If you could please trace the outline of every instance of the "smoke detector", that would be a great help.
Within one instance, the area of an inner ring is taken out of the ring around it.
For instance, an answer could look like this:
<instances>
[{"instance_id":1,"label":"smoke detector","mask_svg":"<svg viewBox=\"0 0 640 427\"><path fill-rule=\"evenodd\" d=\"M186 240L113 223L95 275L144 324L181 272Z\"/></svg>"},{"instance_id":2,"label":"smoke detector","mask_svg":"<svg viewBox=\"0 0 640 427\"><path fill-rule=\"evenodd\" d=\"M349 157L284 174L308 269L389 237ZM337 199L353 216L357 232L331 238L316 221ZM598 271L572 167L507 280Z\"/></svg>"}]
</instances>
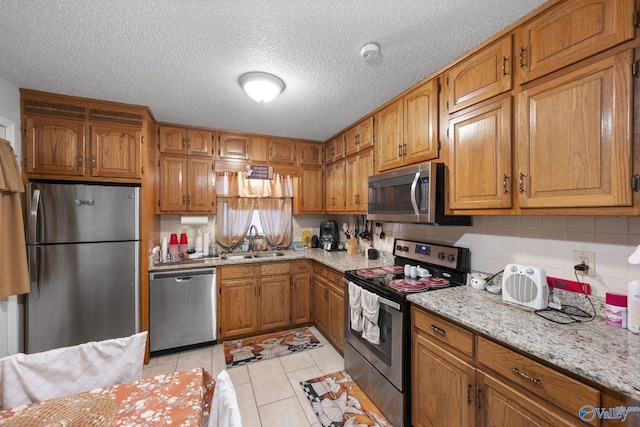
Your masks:
<instances>
[{"instance_id":1,"label":"smoke detector","mask_svg":"<svg viewBox=\"0 0 640 427\"><path fill-rule=\"evenodd\" d=\"M380 48L378 44L372 43L368 43L370 44L365 44L361 49L360 53L363 60L370 60L374 59L378 57L380 52Z\"/></svg>"}]
</instances>

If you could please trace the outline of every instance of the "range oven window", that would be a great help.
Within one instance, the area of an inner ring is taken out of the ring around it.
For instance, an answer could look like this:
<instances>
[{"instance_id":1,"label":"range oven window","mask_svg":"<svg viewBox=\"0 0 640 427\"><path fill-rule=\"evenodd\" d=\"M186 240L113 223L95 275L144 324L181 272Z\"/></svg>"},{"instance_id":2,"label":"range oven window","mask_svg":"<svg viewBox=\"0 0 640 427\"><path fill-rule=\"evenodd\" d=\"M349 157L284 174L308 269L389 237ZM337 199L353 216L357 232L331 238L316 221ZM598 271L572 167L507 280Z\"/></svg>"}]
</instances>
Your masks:
<instances>
[{"instance_id":1,"label":"range oven window","mask_svg":"<svg viewBox=\"0 0 640 427\"><path fill-rule=\"evenodd\" d=\"M382 362L388 366L391 366L392 361L391 352L392 354L393 334L392 330L393 322L391 313L385 309L385 306L381 304L379 311L378 325L380 329L380 344L373 344L361 336L361 332L351 331L352 335L363 344Z\"/></svg>"}]
</instances>

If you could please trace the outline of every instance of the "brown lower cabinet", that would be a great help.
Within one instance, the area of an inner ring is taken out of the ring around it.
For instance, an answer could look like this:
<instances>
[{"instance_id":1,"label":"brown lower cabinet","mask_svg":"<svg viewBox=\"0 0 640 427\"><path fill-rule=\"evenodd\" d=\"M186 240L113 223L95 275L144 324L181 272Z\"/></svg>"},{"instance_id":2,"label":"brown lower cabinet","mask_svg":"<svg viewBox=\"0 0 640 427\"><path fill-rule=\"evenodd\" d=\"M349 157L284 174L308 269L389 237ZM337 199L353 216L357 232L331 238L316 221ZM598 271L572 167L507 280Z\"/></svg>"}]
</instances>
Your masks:
<instances>
[{"instance_id":1,"label":"brown lower cabinet","mask_svg":"<svg viewBox=\"0 0 640 427\"><path fill-rule=\"evenodd\" d=\"M340 353L344 354L344 285L342 281L342 273L327 267L319 263L314 263L313 270L313 318L315 326L323 333Z\"/></svg>"},{"instance_id":2,"label":"brown lower cabinet","mask_svg":"<svg viewBox=\"0 0 640 427\"><path fill-rule=\"evenodd\" d=\"M311 322L311 263L307 261L290 262L271 262L218 267L218 340L253 335L259 333L276 331Z\"/></svg>"},{"instance_id":3,"label":"brown lower cabinet","mask_svg":"<svg viewBox=\"0 0 640 427\"><path fill-rule=\"evenodd\" d=\"M411 315L412 325L412 423L414 427L439 426L564 426L591 425L596 426L625 425L619 422L601 421L597 418L587 423L579 419L579 410L584 405L606 408L629 404L623 397L613 392L586 384L530 357L420 308L412 307Z\"/></svg>"}]
</instances>

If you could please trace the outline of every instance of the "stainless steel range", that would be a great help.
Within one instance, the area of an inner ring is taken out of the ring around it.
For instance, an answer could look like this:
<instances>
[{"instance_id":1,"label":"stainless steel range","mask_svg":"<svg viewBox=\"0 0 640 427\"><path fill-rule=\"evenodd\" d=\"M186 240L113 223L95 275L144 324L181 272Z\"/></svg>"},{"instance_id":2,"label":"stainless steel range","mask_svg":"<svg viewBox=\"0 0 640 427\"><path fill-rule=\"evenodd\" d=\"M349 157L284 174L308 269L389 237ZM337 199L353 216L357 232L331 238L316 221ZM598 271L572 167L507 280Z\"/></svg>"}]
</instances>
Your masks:
<instances>
[{"instance_id":1,"label":"stainless steel range","mask_svg":"<svg viewBox=\"0 0 640 427\"><path fill-rule=\"evenodd\" d=\"M395 239L393 252L395 265L378 268L346 271L344 276L345 288L345 348L344 352L345 368L350 375L395 427L409 427L411 418L410 407L410 304L405 297L410 293L429 291L454 286L464 285L469 268L469 249L432 243ZM372 343L371 337L359 331L360 326L351 322L350 287L353 295L366 291L377 296L379 306L378 311L379 343ZM420 267L421 277L411 278L404 275L405 264Z\"/></svg>"}]
</instances>

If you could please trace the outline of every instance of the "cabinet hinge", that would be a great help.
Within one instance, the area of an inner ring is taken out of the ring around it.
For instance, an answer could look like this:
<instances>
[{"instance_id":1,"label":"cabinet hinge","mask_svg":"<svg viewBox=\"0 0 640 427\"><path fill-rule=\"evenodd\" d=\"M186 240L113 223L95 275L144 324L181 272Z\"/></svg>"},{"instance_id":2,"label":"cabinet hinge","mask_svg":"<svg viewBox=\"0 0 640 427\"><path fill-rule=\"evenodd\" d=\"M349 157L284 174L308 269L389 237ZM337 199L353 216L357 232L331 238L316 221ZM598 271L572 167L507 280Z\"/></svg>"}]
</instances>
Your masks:
<instances>
[{"instance_id":1,"label":"cabinet hinge","mask_svg":"<svg viewBox=\"0 0 640 427\"><path fill-rule=\"evenodd\" d=\"M446 80L446 85L449 86L449 77L447 77Z\"/></svg>"},{"instance_id":2,"label":"cabinet hinge","mask_svg":"<svg viewBox=\"0 0 640 427\"><path fill-rule=\"evenodd\" d=\"M219 293L221 296L222 290L222 288L219 288Z\"/></svg>"},{"instance_id":3,"label":"cabinet hinge","mask_svg":"<svg viewBox=\"0 0 640 427\"><path fill-rule=\"evenodd\" d=\"M640 28L640 11L635 11L633 17L633 23L634 27L639 28Z\"/></svg>"},{"instance_id":4,"label":"cabinet hinge","mask_svg":"<svg viewBox=\"0 0 640 427\"><path fill-rule=\"evenodd\" d=\"M141 174L144 175L144 167L141 167Z\"/></svg>"},{"instance_id":5,"label":"cabinet hinge","mask_svg":"<svg viewBox=\"0 0 640 427\"><path fill-rule=\"evenodd\" d=\"M440 149L441 151L441 140L438 140L437 146L439 151Z\"/></svg>"},{"instance_id":6,"label":"cabinet hinge","mask_svg":"<svg viewBox=\"0 0 640 427\"><path fill-rule=\"evenodd\" d=\"M632 190L635 192L640 192L640 175L634 175L632 178L632 183L631 181L632 186Z\"/></svg>"},{"instance_id":7,"label":"cabinet hinge","mask_svg":"<svg viewBox=\"0 0 640 427\"><path fill-rule=\"evenodd\" d=\"M144 144L144 136L140 136L142 137L140 139L142 144Z\"/></svg>"},{"instance_id":8,"label":"cabinet hinge","mask_svg":"<svg viewBox=\"0 0 640 427\"><path fill-rule=\"evenodd\" d=\"M447 127L446 134L448 138L449 136L449 130Z\"/></svg>"},{"instance_id":9,"label":"cabinet hinge","mask_svg":"<svg viewBox=\"0 0 640 427\"><path fill-rule=\"evenodd\" d=\"M448 112L449 109L449 101L446 102L446 108Z\"/></svg>"},{"instance_id":10,"label":"cabinet hinge","mask_svg":"<svg viewBox=\"0 0 640 427\"><path fill-rule=\"evenodd\" d=\"M24 166L26 169L27 165L27 160L25 157L23 164L24 162Z\"/></svg>"},{"instance_id":11,"label":"cabinet hinge","mask_svg":"<svg viewBox=\"0 0 640 427\"><path fill-rule=\"evenodd\" d=\"M158 142L157 146L159 152L160 150L160 144Z\"/></svg>"},{"instance_id":12,"label":"cabinet hinge","mask_svg":"<svg viewBox=\"0 0 640 427\"><path fill-rule=\"evenodd\" d=\"M159 159L157 163L158 167L160 167L160 161Z\"/></svg>"},{"instance_id":13,"label":"cabinet hinge","mask_svg":"<svg viewBox=\"0 0 640 427\"><path fill-rule=\"evenodd\" d=\"M157 134L160 135L160 128L157 129Z\"/></svg>"},{"instance_id":14,"label":"cabinet hinge","mask_svg":"<svg viewBox=\"0 0 640 427\"><path fill-rule=\"evenodd\" d=\"M438 85L437 89L438 93L442 93L441 92L442 87L440 83L438 83Z\"/></svg>"},{"instance_id":15,"label":"cabinet hinge","mask_svg":"<svg viewBox=\"0 0 640 427\"><path fill-rule=\"evenodd\" d=\"M27 134L26 133L27 129L27 123L25 123L27 122L23 123L22 127L23 133Z\"/></svg>"},{"instance_id":16,"label":"cabinet hinge","mask_svg":"<svg viewBox=\"0 0 640 427\"><path fill-rule=\"evenodd\" d=\"M637 78L640 77L640 61L635 61L632 65L632 73L633 77Z\"/></svg>"},{"instance_id":17,"label":"cabinet hinge","mask_svg":"<svg viewBox=\"0 0 640 427\"><path fill-rule=\"evenodd\" d=\"M157 204L159 208L160 206L160 200L158 198Z\"/></svg>"}]
</instances>

